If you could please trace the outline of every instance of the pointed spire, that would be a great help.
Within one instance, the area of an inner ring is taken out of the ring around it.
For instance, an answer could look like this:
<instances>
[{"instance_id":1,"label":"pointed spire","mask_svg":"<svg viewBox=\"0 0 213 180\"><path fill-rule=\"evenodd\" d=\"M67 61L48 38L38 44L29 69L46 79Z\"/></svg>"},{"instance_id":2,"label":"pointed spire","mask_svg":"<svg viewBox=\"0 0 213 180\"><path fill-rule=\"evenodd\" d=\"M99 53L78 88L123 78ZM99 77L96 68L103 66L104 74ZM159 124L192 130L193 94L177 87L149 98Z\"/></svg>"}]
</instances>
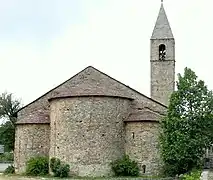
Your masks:
<instances>
[{"instance_id":1,"label":"pointed spire","mask_svg":"<svg viewBox=\"0 0 213 180\"><path fill-rule=\"evenodd\" d=\"M161 0L161 6L157 20L155 26L151 39L161 39L174 38L173 35L169 22L167 18L167 17L163 4L163 0Z\"/></svg>"}]
</instances>

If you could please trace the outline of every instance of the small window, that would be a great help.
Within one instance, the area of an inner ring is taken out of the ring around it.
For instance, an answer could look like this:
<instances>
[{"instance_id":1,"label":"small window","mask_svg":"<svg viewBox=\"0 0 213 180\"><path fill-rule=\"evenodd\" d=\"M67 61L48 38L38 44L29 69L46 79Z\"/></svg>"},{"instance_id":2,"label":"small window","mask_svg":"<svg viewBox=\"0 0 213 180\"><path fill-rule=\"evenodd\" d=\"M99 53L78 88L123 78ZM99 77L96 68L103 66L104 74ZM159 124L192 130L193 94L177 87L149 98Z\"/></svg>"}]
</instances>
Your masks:
<instances>
[{"instance_id":1,"label":"small window","mask_svg":"<svg viewBox=\"0 0 213 180\"><path fill-rule=\"evenodd\" d=\"M159 47L159 60L165 60L166 56L166 46L163 44L162 43Z\"/></svg>"},{"instance_id":2,"label":"small window","mask_svg":"<svg viewBox=\"0 0 213 180\"><path fill-rule=\"evenodd\" d=\"M134 140L135 136L135 133L133 131L132 133L132 137Z\"/></svg>"},{"instance_id":3,"label":"small window","mask_svg":"<svg viewBox=\"0 0 213 180\"><path fill-rule=\"evenodd\" d=\"M147 172L146 171L146 165L142 165L143 173Z\"/></svg>"}]
</instances>

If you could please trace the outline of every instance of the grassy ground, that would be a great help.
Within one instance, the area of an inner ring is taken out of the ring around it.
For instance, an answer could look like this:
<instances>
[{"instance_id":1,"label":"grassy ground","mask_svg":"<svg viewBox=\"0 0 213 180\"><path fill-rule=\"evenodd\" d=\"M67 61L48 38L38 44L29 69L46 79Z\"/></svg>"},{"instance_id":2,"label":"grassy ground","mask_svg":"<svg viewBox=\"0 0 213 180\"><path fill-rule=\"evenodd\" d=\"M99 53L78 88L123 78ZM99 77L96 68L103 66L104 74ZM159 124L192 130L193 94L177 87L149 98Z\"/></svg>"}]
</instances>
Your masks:
<instances>
[{"instance_id":1,"label":"grassy ground","mask_svg":"<svg viewBox=\"0 0 213 180\"><path fill-rule=\"evenodd\" d=\"M27 177L15 175L14 176L10 175L5 175L1 174L0 176L0 180L59 180L58 178L48 177ZM155 177L151 178L144 178L146 177L142 178L143 177L135 178L124 178L120 177L122 178L63 178L63 180L160 180L160 179Z\"/></svg>"}]
</instances>

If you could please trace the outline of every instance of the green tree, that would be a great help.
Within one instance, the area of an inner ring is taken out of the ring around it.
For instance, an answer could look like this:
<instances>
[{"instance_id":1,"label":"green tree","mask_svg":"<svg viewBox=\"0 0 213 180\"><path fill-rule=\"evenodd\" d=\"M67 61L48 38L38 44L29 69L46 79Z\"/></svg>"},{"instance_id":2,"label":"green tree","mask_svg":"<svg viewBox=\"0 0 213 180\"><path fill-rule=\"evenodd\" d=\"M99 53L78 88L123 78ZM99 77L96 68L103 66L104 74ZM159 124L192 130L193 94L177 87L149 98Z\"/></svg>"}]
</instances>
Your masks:
<instances>
[{"instance_id":1,"label":"green tree","mask_svg":"<svg viewBox=\"0 0 213 180\"><path fill-rule=\"evenodd\" d=\"M161 154L165 165L164 169L167 174L172 175L181 174L189 171L201 165L201 161L204 154L206 148L210 147L213 141L213 96L212 92L208 90L206 85L205 85L204 81L198 80L196 74L190 68L185 68L183 77L178 73L177 89L171 96L169 105L167 115L161 122L162 131L160 136Z\"/></svg>"},{"instance_id":2,"label":"green tree","mask_svg":"<svg viewBox=\"0 0 213 180\"><path fill-rule=\"evenodd\" d=\"M5 149L6 151L10 151L14 149L15 135L15 125L17 118L16 119L16 114L17 110L21 107L20 102L19 100L13 98L12 94L10 93L2 93L0 97L0 119L5 119L5 121L4 123L0 125L0 143L4 145L5 145Z\"/></svg>"}]
</instances>

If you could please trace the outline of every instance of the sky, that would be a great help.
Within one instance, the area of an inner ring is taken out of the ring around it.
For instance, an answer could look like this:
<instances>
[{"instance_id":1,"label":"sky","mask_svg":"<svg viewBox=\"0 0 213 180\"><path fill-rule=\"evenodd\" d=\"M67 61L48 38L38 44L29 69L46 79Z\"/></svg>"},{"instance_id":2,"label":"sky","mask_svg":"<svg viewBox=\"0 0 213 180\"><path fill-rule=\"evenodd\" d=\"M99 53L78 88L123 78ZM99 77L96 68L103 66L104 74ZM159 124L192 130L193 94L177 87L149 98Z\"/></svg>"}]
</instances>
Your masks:
<instances>
[{"instance_id":1,"label":"sky","mask_svg":"<svg viewBox=\"0 0 213 180\"><path fill-rule=\"evenodd\" d=\"M71 77L88 66L92 66L148 96L150 95L150 39L157 17L161 4L160 0L47 0L0 0L0 92L6 91L14 94L16 98L21 99L23 105L29 103L43 94ZM212 58L213 50L213 15L212 11L213 7L213 0L164 0L164 5L176 42L176 73L183 73L184 68L188 67L195 71L199 78L205 81L209 88L213 90L213 56Z\"/></svg>"}]
</instances>

